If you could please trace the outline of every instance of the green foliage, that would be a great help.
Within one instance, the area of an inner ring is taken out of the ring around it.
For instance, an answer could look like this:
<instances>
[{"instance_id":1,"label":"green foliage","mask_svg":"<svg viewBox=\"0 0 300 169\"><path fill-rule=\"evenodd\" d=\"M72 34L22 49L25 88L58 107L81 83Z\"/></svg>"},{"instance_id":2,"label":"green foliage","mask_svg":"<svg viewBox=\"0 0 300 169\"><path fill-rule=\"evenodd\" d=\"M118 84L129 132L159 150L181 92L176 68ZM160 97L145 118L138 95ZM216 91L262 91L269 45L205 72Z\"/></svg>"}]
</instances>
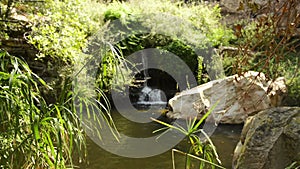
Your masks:
<instances>
[{"instance_id":1,"label":"green foliage","mask_svg":"<svg viewBox=\"0 0 300 169\"><path fill-rule=\"evenodd\" d=\"M98 67L98 71L96 76L96 83L100 89L106 93L109 93L111 89L118 90L122 89L121 90L123 91L125 85L129 85L131 83L130 79L133 78L130 76L132 72L131 71L128 67L128 63L121 53L122 52L113 46L111 45L110 44L111 52L104 55L101 59L100 63L97 64L100 64L95 66Z\"/></svg>"},{"instance_id":2,"label":"green foliage","mask_svg":"<svg viewBox=\"0 0 300 169\"><path fill-rule=\"evenodd\" d=\"M92 12L97 12L92 5L97 5L93 1L87 0L82 1L78 0L73 1L73 0L62 1L56 0L48 0L43 3L43 6L39 8L38 12L32 15L31 16L31 31L30 36L28 36L29 43L33 44L40 52L38 57L41 58L50 57L54 59L59 62L67 63L71 63L74 61L74 57L77 57L82 51L86 44L87 37L96 29L97 25L101 23L99 19L96 18L99 16Z\"/></svg>"},{"instance_id":3,"label":"green foliage","mask_svg":"<svg viewBox=\"0 0 300 169\"><path fill-rule=\"evenodd\" d=\"M286 83L288 87L288 93L289 97L287 100L287 104L291 105L292 106L300 106L300 65L299 67L300 63L299 51L298 54L291 54L285 57L283 61L279 63L278 70L278 71L282 73L280 75L285 77L286 79Z\"/></svg>"},{"instance_id":4,"label":"green foliage","mask_svg":"<svg viewBox=\"0 0 300 169\"><path fill-rule=\"evenodd\" d=\"M208 40L213 46L226 45L233 36L231 31L220 24L220 8L217 6L213 7L202 3L195 5L187 5L181 2L177 2L173 3L166 0L147 1L115 2L102 4L92 0L69 0L65 1L55 0L48 0L41 2L31 2L8 0L1 5L7 10L16 9L17 14L24 14L29 21L24 32L28 41L31 44L39 51L38 58L47 61L52 60L51 64L54 68L73 64L76 57L81 57L81 53L86 47L87 38L100 28L103 32L107 31L107 23L115 19L120 19L124 27L133 27L137 25L147 29L152 29L146 34L134 34L118 44L113 44L116 50L118 48L125 56L132 53L145 48L154 47L166 49L181 57L191 68L195 73L202 74L197 68L197 57L191 49L191 46L201 47L207 46ZM157 15L156 18L146 18L143 16L150 16L158 13L168 14L181 18L183 22L187 22L199 31L195 32L183 28L181 32L184 38L178 39L178 32L174 31L178 25L172 26L171 24L169 30L165 30L165 35L161 35L154 28L158 25L165 23L169 24L168 18ZM114 62L107 62L107 60L115 60L109 52L106 54L112 59L107 59L101 64L111 69L100 70L100 74L104 72L100 77L99 81L103 80L100 86L108 88L111 83L111 78L115 73L116 69L109 65ZM63 76L71 72L66 69L59 73ZM115 36L125 33L119 30ZM198 37L204 35L208 38L206 40ZM10 8L7 7L8 2L13 2ZM11 30L0 31L5 34ZM9 30L13 28L12 26L6 26ZM114 40L106 39L109 42ZM30 32L25 32L27 28Z\"/></svg>"},{"instance_id":5,"label":"green foliage","mask_svg":"<svg viewBox=\"0 0 300 169\"><path fill-rule=\"evenodd\" d=\"M38 74L46 77L47 82L55 90L49 93L42 91L47 102L52 102L59 97L59 94L62 89L62 82L64 81L72 75L72 70L75 58L82 57L82 50L86 47L87 37L93 33L103 21L103 19L97 14L99 13L98 2L91 0L69 0L65 1L57 0L33 1L6 0L0 2L2 9L0 27L0 42L5 39L11 39L16 38L16 41L27 42L25 52L14 54L25 59L33 67L38 67L32 69ZM8 44L10 53L14 52L14 47L19 48L19 44ZM35 60L38 60L38 66L36 66ZM37 57L30 57L35 55L37 52ZM26 17L25 21L21 19Z\"/></svg>"},{"instance_id":6,"label":"green foliage","mask_svg":"<svg viewBox=\"0 0 300 169\"><path fill-rule=\"evenodd\" d=\"M47 1L30 3L14 1L11 8L16 8L17 13L23 14L24 12L28 20L27 27L30 32L24 32L29 43L33 45L38 51L38 58L46 62L50 60L54 70L58 70L61 77L71 73L67 70L66 65L72 65L76 57L82 57L81 53L86 47L87 37L94 34L96 30L100 29L104 34L107 30L107 24L116 19L120 19L124 27L130 27L139 26L148 29L152 29L146 34L140 34L137 32L118 44L112 43L113 39L123 33L121 30L109 39L103 39L114 45L114 48L120 51L120 55L124 54L124 56L145 48L154 47L168 50L183 59L190 67L195 74L202 74L202 71L197 70L197 57L192 50L191 46L201 47L206 46L209 40L213 46L226 45L232 37L232 32L220 24L220 8L216 6L214 7L200 3L196 5L187 5L181 2L172 3L166 0L146 1L141 1L102 3L102 4L92 0L69 0L65 1L53 0L45 0ZM174 26L170 25L170 30L165 30L164 35L160 35L154 28L158 25L165 23L169 24L168 18L157 15L156 18L144 18L150 15L161 13L175 16L182 19L183 22L188 22L198 30L195 32L182 28L184 38L178 39L177 34L173 29L179 25ZM113 65L119 61L108 51L106 56L103 55L104 60L99 71L99 84L101 88L109 88L111 83L112 78L116 73L116 69ZM203 35L207 36L206 40L198 38ZM2 33L9 32L10 30L2 31ZM12 29L12 26L7 26L8 29ZM64 66L64 70L59 69Z\"/></svg>"},{"instance_id":7,"label":"green foliage","mask_svg":"<svg viewBox=\"0 0 300 169\"><path fill-rule=\"evenodd\" d=\"M171 2L167 0L159 0L151 1L141 0L143 1L115 2L101 5L103 20L107 24L103 24L101 30L102 32L99 36L100 41L109 43L119 50L121 55L127 56L142 49L151 48L157 48L169 51L178 56L187 63L195 74L203 74L202 69L197 69L198 65L197 61L198 57L193 50L193 48L200 49L206 48L208 46L216 46L228 44L231 39L234 38L232 31L228 29L220 23L220 8L217 6L212 7L212 6L202 3L195 5L188 5L181 2ZM106 76L102 69L100 72L102 78L99 80L105 80L104 84L109 86L110 84L109 80L114 73ZM117 30L111 30L115 19L119 19L120 23ZM123 39L121 42L116 42L117 37ZM143 31L140 32L135 32L137 27ZM102 53L103 58L107 58L106 53ZM111 51L107 50L107 55L111 55ZM128 31L133 34L128 35ZM110 72L115 72L112 68ZM173 18L181 18L177 20ZM103 35L107 33L108 35Z\"/></svg>"},{"instance_id":8,"label":"green foliage","mask_svg":"<svg viewBox=\"0 0 300 169\"><path fill-rule=\"evenodd\" d=\"M29 167L27 168L48 167L63 167L70 156L72 151L69 146L73 144L73 138L83 134L77 130L76 123L69 123L72 122L68 118L69 110L61 105L47 106L44 99L40 97L40 93L38 87L38 83L35 79L39 80L40 84L47 85L41 79L31 72L27 64L19 59L11 56L4 52L1 52L1 113L1 154L0 159L2 166L0 167L14 168Z\"/></svg>"},{"instance_id":9,"label":"green foliage","mask_svg":"<svg viewBox=\"0 0 300 169\"><path fill-rule=\"evenodd\" d=\"M197 55L195 53L191 47L178 40L172 40L174 41L170 41L163 46L161 48L168 51L173 53L181 58L191 69L196 74L197 69L198 65ZM202 71L199 73L202 74Z\"/></svg>"},{"instance_id":10,"label":"green foliage","mask_svg":"<svg viewBox=\"0 0 300 169\"><path fill-rule=\"evenodd\" d=\"M123 3L115 2L107 4L101 4L91 0L46 0L41 2L29 3L22 1L7 0L0 3L2 9L6 9L5 15L1 15L1 19L9 20L9 22L0 22L0 32L6 39L14 37L16 32L21 32L17 38L23 37L39 51L37 58L46 62L50 60L50 66L55 70L62 70L57 78L60 89L57 96L53 104L49 104L42 95L41 87L51 94L51 88L44 81L31 71L25 62L2 51L0 55L1 59L0 96L1 121L0 126L0 160L1 168L64 168L72 165L74 150L84 157L85 139L77 113L81 113L76 108L83 110L90 107L101 112L106 122L112 123L107 113L109 106L100 89L97 95L91 93L95 89L84 91L72 89L69 66L82 66L86 59L90 59L93 55L83 55L82 51L86 50L88 37L92 35L100 28L99 36L106 44L108 50L98 51L101 57L100 65L93 65L98 69L97 82L101 89L107 89L113 82L113 77L124 82L130 72L126 72L127 63L123 56L150 47L166 49L181 57L193 69L198 66L196 62L199 56L195 55L191 47L203 48L209 43L215 46L226 45L232 37L232 32L220 24L220 9L203 4L193 5L186 5L180 2L175 3L165 0L145 1L134 1ZM166 14L180 18L190 26L195 27L196 31L175 23L168 25L168 29L159 32L159 25L170 22L171 17L156 15L157 13ZM115 44L115 38L138 25L149 32L145 33L134 32L123 41ZM212 151L214 146L204 150L202 146L193 135L196 131L191 129L189 135L193 144L191 151L197 155L198 151ZM103 36L110 30L108 24L115 19L120 19L124 32L118 30L110 32L109 36ZM10 21L13 15L12 8L19 14L24 14L28 20L23 26L21 21L16 23ZM213 160L215 154L206 153L205 159ZM97 136L101 137L97 128L93 128ZM78 83L82 83L80 79L90 79L78 76ZM89 102L96 98L104 102ZM74 105L74 100L79 100L78 105ZM92 114L88 114L92 117L97 118ZM8 2L13 2L9 7ZM98 123L102 122L93 118Z\"/></svg>"},{"instance_id":11,"label":"green foliage","mask_svg":"<svg viewBox=\"0 0 300 169\"><path fill-rule=\"evenodd\" d=\"M80 162L85 158L85 136L81 127L81 122L78 115L83 109L78 109L74 106L89 107L98 112L103 112L101 106L107 107L107 105L96 105L89 99L92 97L81 97L81 95L72 91L72 84L69 80L62 84L63 89L59 98L55 104L47 104L41 94L39 88L42 86L50 90L51 89L42 79L32 72L26 63L20 59L12 56L2 50L0 53L0 104L0 132L0 168L65 168L69 166L73 166L73 156L75 152L79 157ZM96 116L92 115L91 121L98 121ZM109 118L104 117L109 124ZM93 128L93 131L97 132L97 128ZM78 104L74 104L75 98Z\"/></svg>"},{"instance_id":12,"label":"green foliage","mask_svg":"<svg viewBox=\"0 0 300 169\"><path fill-rule=\"evenodd\" d=\"M286 169L299 169L300 167L300 162L293 162L292 164L285 168Z\"/></svg>"}]
</instances>

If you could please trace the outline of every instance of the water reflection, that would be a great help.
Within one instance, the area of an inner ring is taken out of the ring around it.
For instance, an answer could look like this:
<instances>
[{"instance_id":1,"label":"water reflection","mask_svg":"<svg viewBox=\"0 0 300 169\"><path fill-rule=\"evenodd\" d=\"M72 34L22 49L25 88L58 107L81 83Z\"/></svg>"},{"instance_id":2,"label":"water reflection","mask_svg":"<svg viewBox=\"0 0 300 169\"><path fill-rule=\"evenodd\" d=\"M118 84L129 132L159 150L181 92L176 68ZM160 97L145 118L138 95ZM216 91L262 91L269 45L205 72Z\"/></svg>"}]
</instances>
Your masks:
<instances>
[{"instance_id":1,"label":"water reflection","mask_svg":"<svg viewBox=\"0 0 300 169\"><path fill-rule=\"evenodd\" d=\"M90 140L88 138L88 158L87 156L88 163L80 166L81 168L94 169L172 169L171 150L159 155L147 158L127 158L112 154L102 149ZM231 168L231 161L233 154L233 152L239 138L240 133L242 129L242 125L220 125L215 131L213 135L212 134L212 139L216 147L223 165L227 168ZM113 111L112 114L117 127L120 132L129 136L136 137L146 137L153 136L152 130L153 131L162 127L162 126L154 122L145 124L146 123L135 123L130 121L123 117L117 112ZM176 169L184 169L184 165L185 161L184 157L176 156ZM187 149L186 140L184 140L175 147L183 151Z\"/></svg>"}]
</instances>

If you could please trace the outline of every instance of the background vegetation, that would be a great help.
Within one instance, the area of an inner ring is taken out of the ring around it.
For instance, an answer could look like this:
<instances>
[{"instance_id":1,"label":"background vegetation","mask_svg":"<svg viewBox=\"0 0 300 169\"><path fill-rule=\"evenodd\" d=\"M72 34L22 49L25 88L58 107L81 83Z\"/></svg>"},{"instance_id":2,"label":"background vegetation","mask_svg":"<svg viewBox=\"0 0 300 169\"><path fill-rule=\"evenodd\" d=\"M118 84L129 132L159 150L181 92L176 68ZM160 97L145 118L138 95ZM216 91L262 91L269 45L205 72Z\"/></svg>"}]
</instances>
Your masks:
<instances>
[{"instance_id":1,"label":"background vegetation","mask_svg":"<svg viewBox=\"0 0 300 169\"><path fill-rule=\"evenodd\" d=\"M221 24L220 8L202 3L160 0L150 1L143 0L139 1L123 2L114 1L109 3L95 0L54 0L34 1L2 0L0 4L0 59L0 141L0 167L7 168L64 168L72 166L75 157L77 162L83 160L85 155L85 136L77 115L78 111L73 103L80 95L72 90L73 74L73 70L91 58L88 41L90 37L96 37L109 46L106 51L100 51L102 62L96 65L98 70L96 88L100 88L96 96L89 97L100 100L105 100L103 92L109 92L112 82L112 78L118 74L120 63L126 63L126 56L137 51L148 48L156 48L168 50L178 56L187 63L197 76L199 84L209 80L205 74L205 65L201 56L197 56L193 48L204 48L208 45L219 49L227 75L253 70L264 72L271 80L285 75L289 89L289 105L300 105L299 46L299 11L296 10L297 0L287 0L274 3L270 1L263 6L247 1L242 1L240 9L254 16L262 12L265 15L237 23L232 30ZM157 13L163 13L176 16L194 27L191 32L182 30L181 39L171 27L162 34L151 28L157 25L167 22L169 18L159 17L154 20L146 20L144 16L151 16ZM114 40L137 25L150 31L146 33L135 32L118 43ZM119 18L123 31L113 32L107 37L105 33L111 31L108 24ZM80 104L93 106L100 111L105 113L109 104L104 103L94 104L82 98ZM199 41L199 33L206 38ZM200 151L202 147L201 141L197 146ZM213 154L208 158L214 158Z\"/></svg>"},{"instance_id":2,"label":"background vegetation","mask_svg":"<svg viewBox=\"0 0 300 169\"><path fill-rule=\"evenodd\" d=\"M251 20L247 19L237 22L234 29L237 37L236 41L230 45L236 47L234 48L225 49L224 62L225 68L227 75L238 73L239 74L249 70L253 70L265 73L268 79L272 79L274 80L279 77L285 77L288 88L288 96L285 104L290 105L300 105L300 73L299 69L300 61L300 47L299 49L300 42L299 35L300 37L299 26L300 22L299 8L297 2L294 0L274 1L267 1L263 4L258 4L248 0L243 0L239 9L255 17L255 18Z\"/></svg>"},{"instance_id":3,"label":"background vegetation","mask_svg":"<svg viewBox=\"0 0 300 169\"><path fill-rule=\"evenodd\" d=\"M202 68L202 62L198 67L198 60L200 60L193 49L202 49L212 46L216 47L222 45L228 45L230 40L234 38L232 31L224 26L220 22L221 16L219 7L201 3L197 5L187 5L181 1L173 2L163 0L159 1L132 1L128 3L121 3L116 1L108 4L104 4L100 9L104 9L101 15L104 16L104 21L114 21L115 19L119 19L121 28L116 32L111 33L109 37L104 37L104 35L99 35L98 39L104 40L104 41L115 45L118 51L125 57L139 50L150 48L156 48L166 50L175 54L185 61L194 73L196 77L199 75L198 82L203 83L202 75L204 71ZM107 71L105 65L100 68L100 79L103 80L99 85L103 88L110 86L112 74L106 75L101 72L115 72L112 69ZM169 25L167 30L161 29L156 25ZM187 22L190 27L181 31L179 35L179 31ZM176 17L181 19L178 24L172 22L175 16ZM113 41L118 37L121 37L124 36L124 40L117 42ZM107 29L104 24L101 31L106 33ZM137 30L147 30L147 33L141 33ZM129 31L132 35L127 35Z\"/></svg>"}]
</instances>

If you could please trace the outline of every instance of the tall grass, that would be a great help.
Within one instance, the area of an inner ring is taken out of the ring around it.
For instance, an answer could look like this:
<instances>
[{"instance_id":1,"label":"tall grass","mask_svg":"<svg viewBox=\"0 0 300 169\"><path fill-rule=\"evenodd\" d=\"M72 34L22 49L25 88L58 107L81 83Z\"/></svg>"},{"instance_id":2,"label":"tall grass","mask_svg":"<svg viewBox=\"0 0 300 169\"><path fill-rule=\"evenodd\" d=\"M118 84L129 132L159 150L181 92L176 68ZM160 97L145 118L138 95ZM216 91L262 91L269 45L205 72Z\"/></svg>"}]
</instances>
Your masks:
<instances>
[{"instance_id":1,"label":"tall grass","mask_svg":"<svg viewBox=\"0 0 300 169\"><path fill-rule=\"evenodd\" d=\"M63 168L74 167L73 162L75 153L79 162L83 160L86 154L85 147L85 136L81 126L80 118L78 116L79 113L74 104L75 97L80 97L72 92L72 84L68 80L62 85L63 89L55 104L47 104L45 100L41 95L40 87L52 90L42 79L32 72L26 63L20 59L10 55L4 51L0 51L0 168ZM91 103L84 98L80 98L81 101L77 104L83 104L94 107L97 111L101 111L100 105L88 105Z\"/></svg>"}]
</instances>

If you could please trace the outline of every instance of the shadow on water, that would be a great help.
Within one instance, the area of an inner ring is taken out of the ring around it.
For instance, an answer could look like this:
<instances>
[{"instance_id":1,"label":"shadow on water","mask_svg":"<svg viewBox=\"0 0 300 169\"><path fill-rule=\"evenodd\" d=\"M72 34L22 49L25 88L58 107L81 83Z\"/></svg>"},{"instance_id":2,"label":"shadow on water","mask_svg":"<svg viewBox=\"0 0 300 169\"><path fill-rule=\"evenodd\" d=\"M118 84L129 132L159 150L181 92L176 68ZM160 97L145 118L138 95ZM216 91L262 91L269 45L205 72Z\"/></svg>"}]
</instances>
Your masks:
<instances>
[{"instance_id":1,"label":"shadow on water","mask_svg":"<svg viewBox=\"0 0 300 169\"><path fill-rule=\"evenodd\" d=\"M88 164L81 165L80 168L95 169L172 169L171 150L159 155L147 158L128 158L119 156L108 152L104 150L92 141L93 140L88 139L87 142L88 154L87 158ZM242 125L219 125L212 136L212 140L217 148L219 155L224 167L231 168L231 163L234 149L237 143L242 129ZM144 124L142 123L137 123L130 121L122 116L116 111L112 112L113 119L116 125L119 132L133 137L140 137L138 138L153 136L153 131L162 127L160 124L153 122ZM176 160L176 169L184 169L184 158L181 159L175 156ZM181 150L185 150L187 146L185 140L184 140L175 147Z\"/></svg>"}]
</instances>

